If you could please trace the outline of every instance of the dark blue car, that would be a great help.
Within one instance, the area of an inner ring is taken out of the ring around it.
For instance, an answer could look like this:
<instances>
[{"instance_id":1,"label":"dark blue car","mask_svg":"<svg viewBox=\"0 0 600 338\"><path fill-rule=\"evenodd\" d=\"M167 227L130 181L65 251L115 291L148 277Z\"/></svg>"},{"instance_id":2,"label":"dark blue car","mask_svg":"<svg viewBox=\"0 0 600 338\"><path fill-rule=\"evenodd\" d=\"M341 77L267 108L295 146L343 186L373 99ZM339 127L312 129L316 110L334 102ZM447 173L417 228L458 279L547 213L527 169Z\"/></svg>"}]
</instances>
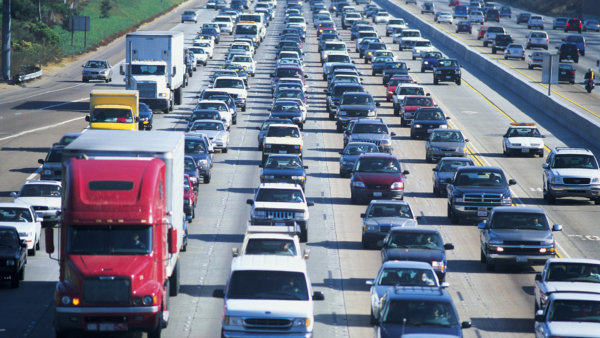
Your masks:
<instances>
[{"instance_id":1,"label":"dark blue car","mask_svg":"<svg viewBox=\"0 0 600 338\"><path fill-rule=\"evenodd\" d=\"M199 136L185 135L185 155L192 157L196 164L198 168L200 175L203 176L204 182L206 184L210 183L212 175L212 166L213 166L211 153L215 151L209 150L208 144L206 144L205 138Z\"/></svg>"},{"instance_id":2,"label":"dark blue car","mask_svg":"<svg viewBox=\"0 0 600 338\"><path fill-rule=\"evenodd\" d=\"M429 52L424 55L424 56L421 61L421 72L424 73L426 69L427 70L433 70L433 66L437 63L438 59L443 58L443 56L441 52Z\"/></svg>"},{"instance_id":3,"label":"dark blue car","mask_svg":"<svg viewBox=\"0 0 600 338\"><path fill-rule=\"evenodd\" d=\"M210 36L214 37L215 41L215 44L218 44L220 39L219 36L219 34L215 28L203 28L199 34L207 36Z\"/></svg>"},{"instance_id":4,"label":"dark blue car","mask_svg":"<svg viewBox=\"0 0 600 338\"><path fill-rule=\"evenodd\" d=\"M151 130L153 125L153 111L145 104L140 102L138 112L139 110L139 116L140 120L139 125L139 130Z\"/></svg>"},{"instance_id":5,"label":"dark blue car","mask_svg":"<svg viewBox=\"0 0 600 338\"><path fill-rule=\"evenodd\" d=\"M195 190L198 190L198 186L200 181L201 174L200 176L200 168L197 164L193 157L191 156L186 155L184 158L184 174L188 175L193 185Z\"/></svg>"},{"instance_id":6,"label":"dark blue car","mask_svg":"<svg viewBox=\"0 0 600 338\"><path fill-rule=\"evenodd\" d=\"M278 100L270 109L272 118L279 118L288 119L292 121L293 123L298 125L301 130L303 130L303 115L301 109L298 102L292 101Z\"/></svg>"},{"instance_id":7,"label":"dark blue car","mask_svg":"<svg viewBox=\"0 0 600 338\"><path fill-rule=\"evenodd\" d=\"M292 183L300 185L304 191L306 182L306 174L305 169L308 169L308 166L304 166L299 156L292 154L271 154L264 165L258 165L263 169L260 175L260 179L261 183Z\"/></svg>"}]
</instances>

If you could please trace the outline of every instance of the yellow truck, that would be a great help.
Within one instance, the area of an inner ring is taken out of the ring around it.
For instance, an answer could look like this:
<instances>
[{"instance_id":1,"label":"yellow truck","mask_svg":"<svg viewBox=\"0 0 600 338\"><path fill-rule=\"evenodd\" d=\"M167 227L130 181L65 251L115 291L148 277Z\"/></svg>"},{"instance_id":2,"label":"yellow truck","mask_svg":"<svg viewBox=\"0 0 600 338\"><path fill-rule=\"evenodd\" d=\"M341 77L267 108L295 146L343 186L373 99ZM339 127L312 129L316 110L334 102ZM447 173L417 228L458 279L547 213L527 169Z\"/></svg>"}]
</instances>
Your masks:
<instances>
[{"instance_id":1,"label":"yellow truck","mask_svg":"<svg viewBox=\"0 0 600 338\"><path fill-rule=\"evenodd\" d=\"M93 90L90 94L90 115L86 116L86 121L90 122L90 129L134 130L139 130L139 91L135 90Z\"/></svg>"}]
</instances>

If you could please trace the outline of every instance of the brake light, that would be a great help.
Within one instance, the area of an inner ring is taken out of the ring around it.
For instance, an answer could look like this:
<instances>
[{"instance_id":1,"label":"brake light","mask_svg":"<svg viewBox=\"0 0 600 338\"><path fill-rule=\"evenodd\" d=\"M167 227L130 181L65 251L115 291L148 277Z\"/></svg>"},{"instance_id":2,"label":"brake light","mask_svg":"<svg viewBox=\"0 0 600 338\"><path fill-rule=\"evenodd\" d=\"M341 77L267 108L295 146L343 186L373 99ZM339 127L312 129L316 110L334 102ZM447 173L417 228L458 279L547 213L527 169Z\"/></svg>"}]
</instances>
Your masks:
<instances>
[{"instance_id":1,"label":"brake light","mask_svg":"<svg viewBox=\"0 0 600 338\"><path fill-rule=\"evenodd\" d=\"M531 42L531 38L527 41Z\"/></svg>"},{"instance_id":2,"label":"brake light","mask_svg":"<svg viewBox=\"0 0 600 338\"><path fill-rule=\"evenodd\" d=\"M510 50L507 50L507 53L510 54Z\"/></svg>"},{"instance_id":3,"label":"brake light","mask_svg":"<svg viewBox=\"0 0 600 338\"><path fill-rule=\"evenodd\" d=\"M573 71L572 70L571 75L575 75L575 71Z\"/></svg>"},{"instance_id":4,"label":"brake light","mask_svg":"<svg viewBox=\"0 0 600 338\"><path fill-rule=\"evenodd\" d=\"M525 52L523 49L522 53L524 54Z\"/></svg>"}]
</instances>

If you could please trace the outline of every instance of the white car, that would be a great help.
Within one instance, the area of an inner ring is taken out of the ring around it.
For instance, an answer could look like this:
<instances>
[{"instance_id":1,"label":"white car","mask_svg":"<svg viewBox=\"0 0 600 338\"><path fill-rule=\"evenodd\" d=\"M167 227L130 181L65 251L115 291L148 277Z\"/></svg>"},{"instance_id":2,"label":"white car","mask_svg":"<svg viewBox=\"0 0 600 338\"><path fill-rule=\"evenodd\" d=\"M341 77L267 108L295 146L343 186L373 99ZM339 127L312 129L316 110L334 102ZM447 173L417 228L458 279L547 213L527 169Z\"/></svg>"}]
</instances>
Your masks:
<instances>
[{"instance_id":1,"label":"white car","mask_svg":"<svg viewBox=\"0 0 600 338\"><path fill-rule=\"evenodd\" d=\"M229 137L229 128L224 125L226 124L222 121L214 120L196 120L192 124L188 133L192 133L198 132L207 135L215 149L220 149L224 153L228 153Z\"/></svg>"},{"instance_id":2,"label":"white car","mask_svg":"<svg viewBox=\"0 0 600 338\"><path fill-rule=\"evenodd\" d=\"M234 114L233 108L229 108L225 102L219 100L215 100L205 99L200 98L198 103L196 105L191 111L204 110L217 110L223 118L222 120L226 128L230 128L233 123L233 112ZM220 91L224 91L226 90L217 89ZM190 127L192 125L187 125Z\"/></svg>"},{"instance_id":3,"label":"white car","mask_svg":"<svg viewBox=\"0 0 600 338\"><path fill-rule=\"evenodd\" d=\"M202 27L203 28L211 28L215 29L220 35L221 31L219 25L220 24L214 23L204 23Z\"/></svg>"},{"instance_id":4,"label":"white car","mask_svg":"<svg viewBox=\"0 0 600 338\"><path fill-rule=\"evenodd\" d=\"M384 23L386 24L393 18L386 12L379 12L373 19L373 23L376 24Z\"/></svg>"},{"instance_id":5,"label":"white car","mask_svg":"<svg viewBox=\"0 0 600 338\"><path fill-rule=\"evenodd\" d=\"M300 26L305 32L307 27L305 19L302 17L290 17L288 20L287 24L289 25L292 24Z\"/></svg>"},{"instance_id":6,"label":"white car","mask_svg":"<svg viewBox=\"0 0 600 338\"><path fill-rule=\"evenodd\" d=\"M484 17L482 12L480 11L471 11L470 13L469 11L468 21L469 21L473 24L477 23L479 24L483 24L484 22Z\"/></svg>"},{"instance_id":7,"label":"white car","mask_svg":"<svg viewBox=\"0 0 600 338\"><path fill-rule=\"evenodd\" d=\"M222 15L215 17L213 20L213 22L218 24L220 29L220 32L228 32L231 36L233 33L234 22L230 16L226 15Z\"/></svg>"},{"instance_id":8,"label":"white car","mask_svg":"<svg viewBox=\"0 0 600 338\"><path fill-rule=\"evenodd\" d=\"M252 54L256 54L256 50L251 39L237 38L236 38L233 43L236 44L243 44L248 45L249 49L249 50Z\"/></svg>"},{"instance_id":9,"label":"white car","mask_svg":"<svg viewBox=\"0 0 600 338\"><path fill-rule=\"evenodd\" d=\"M196 60L197 65L201 65L206 66L209 55L208 54L203 48L199 47L190 47L189 49L193 54Z\"/></svg>"},{"instance_id":10,"label":"white car","mask_svg":"<svg viewBox=\"0 0 600 338\"><path fill-rule=\"evenodd\" d=\"M536 123L520 123L516 122L511 124L507 131L503 136L502 145L504 155L508 157L514 154L530 154L543 156L544 148L544 137L538 129Z\"/></svg>"},{"instance_id":11,"label":"white car","mask_svg":"<svg viewBox=\"0 0 600 338\"><path fill-rule=\"evenodd\" d=\"M21 203L31 205L36 213L43 216L44 220L42 225L46 226L59 221L61 206L62 185L61 181L26 181L19 192L11 192L10 195L16 198L12 201L15 203Z\"/></svg>"},{"instance_id":12,"label":"white car","mask_svg":"<svg viewBox=\"0 0 600 338\"><path fill-rule=\"evenodd\" d=\"M236 105L240 106L242 111L246 111L247 90L243 78L238 77L220 76L215 79L211 87L213 89L219 89L228 92L232 97L236 103Z\"/></svg>"},{"instance_id":13,"label":"white car","mask_svg":"<svg viewBox=\"0 0 600 338\"><path fill-rule=\"evenodd\" d=\"M345 15L342 24L342 28L345 29L350 28L354 22L362 19L362 15L360 13L356 12L357 13L349 13Z\"/></svg>"},{"instance_id":14,"label":"white car","mask_svg":"<svg viewBox=\"0 0 600 338\"><path fill-rule=\"evenodd\" d=\"M313 20L314 24L314 28L317 28L320 23L323 22L331 22L333 21L330 14L328 13L326 14L321 14L315 15Z\"/></svg>"},{"instance_id":15,"label":"white car","mask_svg":"<svg viewBox=\"0 0 600 338\"><path fill-rule=\"evenodd\" d=\"M17 229L20 239L26 241L28 252L28 256L34 256L40 248L41 224L44 220L42 215L34 211L33 206L21 203L0 203L0 226L11 226Z\"/></svg>"},{"instance_id":16,"label":"white car","mask_svg":"<svg viewBox=\"0 0 600 338\"><path fill-rule=\"evenodd\" d=\"M390 19L387 24L386 27L386 36L389 37L393 32L395 28L407 29L408 27L404 20L402 19Z\"/></svg>"},{"instance_id":17,"label":"white car","mask_svg":"<svg viewBox=\"0 0 600 338\"><path fill-rule=\"evenodd\" d=\"M251 55L252 54L248 54L244 56L238 55L236 55L232 57L231 62L233 64L238 64L244 67L249 75L253 78L255 76L256 64Z\"/></svg>"},{"instance_id":18,"label":"white car","mask_svg":"<svg viewBox=\"0 0 600 338\"><path fill-rule=\"evenodd\" d=\"M437 18L437 22L441 24L442 23L446 23L453 24L453 18L452 14L448 13L441 13Z\"/></svg>"},{"instance_id":19,"label":"white car","mask_svg":"<svg viewBox=\"0 0 600 338\"><path fill-rule=\"evenodd\" d=\"M416 61L416 58L422 58L426 53L430 52L435 51L435 49L431 43L430 40L425 39L421 39L416 41L415 45L412 50L412 59Z\"/></svg>"},{"instance_id":20,"label":"white car","mask_svg":"<svg viewBox=\"0 0 600 338\"><path fill-rule=\"evenodd\" d=\"M298 237L296 234L299 228L297 225L293 226L282 226L262 225L248 221L247 229L240 252L237 248L232 248L233 257L245 255L274 255L291 256L300 259L309 259L310 250L307 249L302 251Z\"/></svg>"},{"instance_id":21,"label":"white car","mask_svg":"<svg viewBox=\"0 0 600 338\"><path fill-rule=\"evenodd\" d=\"M420 85L414 84L410 84L402 84L397 86L393 94L393 101L394 115L399 115L400 109L404 100L405 96L410 95L415 95L424 96L425 94L424 87Z\"/></svg>"},{"instance_id":22,"label":"white car","mask_svg":"<svg viewBox=\"0 0 600 338\"><path fill-rule=\"evenodd\" d=\"M528 29L537 28L544 29L544 19L542 16L536 15L531 15L527 25L528 27Z\"/></svg>"},{"instance_id":23,"label":"white car","mask_svg":"<svg viewBox=\"0 0 600 338\"><path fill-rule=\"evenodd\" d=\"M535 47L540 47L546 49L544 50L548 50L549 46L549 38L548 34L544 31L531 31L526 37L527 41L526 45L526 49L529 49Z\"/></svg>"},{"instance_id":24,"label":"white car","mask_svg":"<svg viewBox=\"0 0 600 338\"><path fill-rule=\"evenodd\" d=\"M278 68L284 66L295 66L300 67L303 71L304 69L304 65L302 61L298 58L281 58L277 60L276 64L276 68Z\"/></svg>"},{"instance_id":25,"label":"white car","mask_svg":"<svg viewBox=\"0 0 600 338\"><path fill-rule=\"evenodd\" d=\"M345 43L340 41L334 41L328 42L330 41L326 42L324 47L321 53L321 62L325 63L324 62L327 58L330 53L346 52L347 54L347 48Z\"/></svg>"},{"instance_id":26,"label":"white car","mask_svg":"<svg viewBox=\"0 0 600 338\"><path fill-rule=\"evenodd\" d=\"M396 41L400 44L399 48L400 52L406 46L408 46L407 41L413 41L413 42L410 47L411 49L414 45L414 41L418 40L423 39L421 35L420 30L414 29L404 29L401 34ZM393 38L396 39L396 37Z\"/></svg>"},{"instance_id":27,"label":"white car","mask_svg":"<svg viewBox=\"0 0 600 338\"><path fill-rule=\"evenodd\" d=\"M297 78L291 77L288 78L286 77L282 78L279 79L278 84L281 83L296 83L301 85L303 89L303 90L306 94L306 92L309 86L304 84L304 83L301 78Z\"/></svg>"},{"instance_id":28,"label":"white car","mask_svg":"<svg viewBox=\"0 0 600 338\"><path fill-rule=\"evenodd\" d=\"M522 44L516 44L512 43L514 44L509 44L505 50L504 51L504 59L515 58L522 59L524 62L525 58L525 50Z\"/></svg>"},{"instance_id":29,"label":"white car","mask_svg":"<svg viewBox=\"0 0 600 338\"><path fill-rule=\"evenodd\" d=\"M208 55L208 56L211 60L213 57L214 48L214 44L212 41L206 40L199 40L203 42L194 42L193 46L202 48Z\"/></svg>"},{"instance_id":30,"label":"white car","mask_svg":"<svg viewBox=\"0 0 600 338\"><path fill-rule=\"evenodd\" d=\"M253 54L248 44L244 43L235 43L230 47L229 54L230 55L234 54L239 55L251 55Z\"/></svg>"},{"instance_id":31,"label":"white car","mask_svg":"<svg viewBox=\"0 0 600 338\"><path fill-rule=\"evenodd\" d=\"M380 57L390 57L394 60L392 61L399 61L400 59L396 56L394 52L387 50L378 50L370 56L370 62L373 63L374 61L375 60Z\"/></svg>"},{"instance_id":32,"label":"white car","mask_svg":"<svg viewBox=\"0 0 600 338\"><path fill-rule=\"evenodd\" d=\"M529 69L533 69L536 67L542 68L543 67L543 63L544 55L551 55L549 54L551 53L547 52L536 51L528 55L528 67Z\"/></svg>"}]
</instances>

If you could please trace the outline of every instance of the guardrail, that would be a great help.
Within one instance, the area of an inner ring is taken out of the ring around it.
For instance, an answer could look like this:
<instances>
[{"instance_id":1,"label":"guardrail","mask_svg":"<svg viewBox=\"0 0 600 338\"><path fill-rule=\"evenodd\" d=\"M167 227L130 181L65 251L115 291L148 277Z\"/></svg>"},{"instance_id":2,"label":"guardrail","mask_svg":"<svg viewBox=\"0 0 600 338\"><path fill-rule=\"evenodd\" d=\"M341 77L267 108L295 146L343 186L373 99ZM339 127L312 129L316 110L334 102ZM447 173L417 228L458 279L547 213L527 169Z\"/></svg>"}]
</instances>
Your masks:
<instances>
[{"instance_id":1,"label":"guardrail","mask_svg":"<svg viewBox=\"0 0 600 338\"><path fill-rule=\"evenodd\" d=\"M378 4L392 14L403 19L407 22L412 24L413 28L418 28L421 32L438 41L445 47L450 49L457 54L467 62L484 72L499 82L504 84L517 95L537 107L545 114L559 122L570 130L592 142L599 139L600 131L600 123L590 118L585 114L573 109L554 97L549 97L541 90L541 86L535 86L524 81L501 66L495 61L469 48L469 46L456 39L413 13L390 1L384 1L378 0Z\"/></svg>"},{"instance_id":2,"label":"guardrail","mask_svg":"<svg viewBox=\"0 0 600 338\"><path fill-rule=\"evenodd\" d=\"M15 76L15 82L18 83L25 81L31 80L42 76L44 71L40 68L36 67L32 67L33 70L38 70L33 72L21 75L19 75Z\"/></svg>"}]
</instances>

